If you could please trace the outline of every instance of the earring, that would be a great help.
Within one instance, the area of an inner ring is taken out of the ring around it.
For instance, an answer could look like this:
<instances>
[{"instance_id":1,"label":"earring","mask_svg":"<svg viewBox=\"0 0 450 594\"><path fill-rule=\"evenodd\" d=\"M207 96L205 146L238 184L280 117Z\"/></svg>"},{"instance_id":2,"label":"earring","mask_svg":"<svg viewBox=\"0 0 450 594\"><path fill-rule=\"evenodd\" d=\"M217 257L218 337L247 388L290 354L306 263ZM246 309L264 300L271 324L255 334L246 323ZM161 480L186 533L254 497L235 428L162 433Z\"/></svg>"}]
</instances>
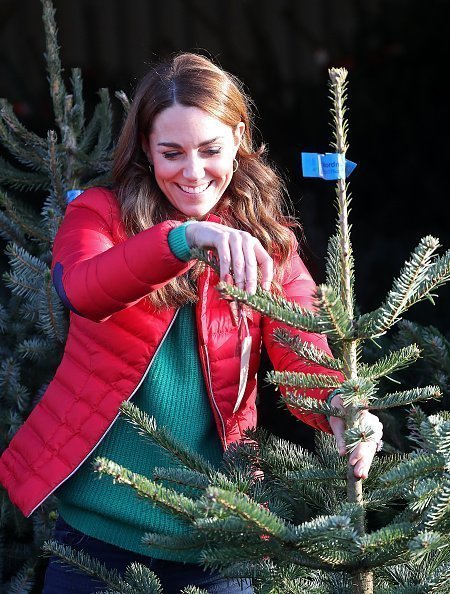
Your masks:
<instances>
[{"instance_id":1,"label":"earring","mask_svg":"<svg viewBox=\"0 0 450 594\"><path fill-rule=\"evenodd\" d=\"M237 170L239 166L239 163L237 159L235 158L234 157L233 164L233 172L234 174Z\"/></svg>"},{"instance_id":2,"label":"earring","mask_svg":"<svg viewBox=\"0 0 450 594\"><path fill-rule=\"evenodd\" d=\"M153 168L151 163L149 161L148 166L148 167L150 174L153 174Z\"/></svg>"}]
</instances>

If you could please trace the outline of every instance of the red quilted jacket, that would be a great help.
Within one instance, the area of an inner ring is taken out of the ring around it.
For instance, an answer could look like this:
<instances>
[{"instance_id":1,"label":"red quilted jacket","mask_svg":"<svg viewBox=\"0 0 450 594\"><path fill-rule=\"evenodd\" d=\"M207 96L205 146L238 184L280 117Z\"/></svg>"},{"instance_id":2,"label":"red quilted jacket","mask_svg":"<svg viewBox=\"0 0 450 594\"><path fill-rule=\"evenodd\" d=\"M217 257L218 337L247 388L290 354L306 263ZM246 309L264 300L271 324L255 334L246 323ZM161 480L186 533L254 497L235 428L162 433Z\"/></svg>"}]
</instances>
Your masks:
<instances>
[{"instance_id":1,"label":"red quilted jacket","mask_svg":"<svg viewBox=\"0 0 450 594\"><path fill-rule=\"evenodd\" d=\"M0 481L7 489L12 501L27 517L78 468L103 438L116 419L121 402L132 397L141 383L176 314L176 309L156 311L146 297L150 292L163 286L173 278L186 272L192 264L179 261L169 249L167 235L180 222L168 220L127 239L121 219L119 205L113 193L107 189L94 188L85 192L69 205L54 244L52 271L54 283L62 300L70 310L70 327L63 358L45 394L16 434L0 459ZM256 424L256 379L262 339L275 369L323 373L328 371L301 360L272 339L272 330L279 324L254 312L249 320L252 348L246 391L237 411L233 414L239 385L240 361L237 330L232 318L229 305L214 288L219 279L209 267L199 279L196 315L201 364L218 431L224 446L240 438L244 430ZM283 285L286 296L304 306L310 306L314 283L299 256L294 252L285 270ZM331 431L325 417L317 414L302 414L301 419L316 428ZM301 332L304 339L329 352L325 337ZM328 392L309 390L308 395L323 399Z\"/></svg>"}]
</instances>

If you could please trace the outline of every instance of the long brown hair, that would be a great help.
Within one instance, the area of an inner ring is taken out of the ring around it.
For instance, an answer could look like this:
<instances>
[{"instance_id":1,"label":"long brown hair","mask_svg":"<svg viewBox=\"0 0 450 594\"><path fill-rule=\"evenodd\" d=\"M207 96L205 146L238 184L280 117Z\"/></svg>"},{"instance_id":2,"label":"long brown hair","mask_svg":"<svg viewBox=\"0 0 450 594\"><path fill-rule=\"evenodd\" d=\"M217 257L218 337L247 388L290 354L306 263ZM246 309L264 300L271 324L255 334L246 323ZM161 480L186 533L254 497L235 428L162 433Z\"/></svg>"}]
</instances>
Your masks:
<instances>
[{"instance_id":1,"label":"long brown hair","mask_svg":"<svg viewBox=\"0 0 450 594\"><path fill-rule=\"evenodd\" d=\"M148 160L141 146L141 133L146 137L150 134L155 117L165 109L176 104L199 108L234 129L242 121L246 126L236 157L239 164L229 185L214 211L222 217L224 223L232 227L248 231L257 238L271 255L276 258L277 266L282 268L290 254L292 233L287 228L295 225L294 220L282 212L287 206L286 193L284 183L273 167L266 161L264 144L257 148L253 147L252 132L253 117L250 98L246 94L239 80L216 65L209 59L195 53L181 53L168 61L157 64L142 79L136 89L133 101L120 134L114 155L113 176L124 223L130 236L163 221L174 217L174 209L158 186L148 166ZM196 300L196 294L191 282L203 268L199 262L190 273L176 278L162 288L148 296L155 307L179 306Z\"/></svg>"}]
</instances>

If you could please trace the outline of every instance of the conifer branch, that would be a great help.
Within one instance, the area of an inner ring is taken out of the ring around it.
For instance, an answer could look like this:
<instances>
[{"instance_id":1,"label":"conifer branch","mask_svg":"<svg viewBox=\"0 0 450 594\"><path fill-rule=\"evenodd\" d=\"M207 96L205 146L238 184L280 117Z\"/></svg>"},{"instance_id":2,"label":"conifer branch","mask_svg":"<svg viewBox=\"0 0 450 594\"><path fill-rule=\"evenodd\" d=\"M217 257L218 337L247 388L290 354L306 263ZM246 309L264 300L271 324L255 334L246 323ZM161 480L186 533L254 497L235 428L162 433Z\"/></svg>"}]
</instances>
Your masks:
<instances>
[{"instance_id":1,"label":"conifer branch","mask_svg":"<svg viewBox=\"0 0 450 594\"><path fill-rule=\"evenodd\" d=\"M189 533L191 534L184 536L171 536L164 534L152 533L146 532L142 539L142 544L152 547L160 549L176 551L187 551L198 550L206 545L207 541L203 535Z\"/></svg>"},{"instance_id":2,"label":"conifer branch","mask_svg":"<svg viewBox=\"0 0 450 594\"><path fill-rule=\"evenodd\" d=\"M103 111L103 107L99 102L94 109L94 113L85 128L83 136L80 140L76 153L78 161L82 164L88 164L90 161L89 153L92 151L102 125L101 118Z\"/></svg>"},{"instance_id":3,"label":"conifer branch","mask_svg":"<svg viewBox=\"0 0 450 594\"><path fill-rule=\"evenodd\" d=\"M410 454L407 460L399 464L390 471L379 477L379 479L384 485L393 486L402 484L406 487L405 483L430 476L434 476L439 472L444 472L446 469L446 462L443 456L435 453L429 454Z\"/></svg>"},{"instance_id":4,"label":"conifer branch","mask_svg":"<svg viewBox=\"0 0 450 594\"><path fill-rule=\"evenodd\" d=\"M393 285L381 307L374 312L362 315L358 322L358 337L363 338L372 338L385 333L400 317L403 312L415 301L419 289L427 279L433 256L439 245L439 240L431 236L425 236L413 252L409 261L406 262L398 278L394 280Z\"/></svg>"},{"instance_id":5,"label":"conifer branch","mask_svg":"<svg viewBox=\"0 0 450 594\"><path fill-rule=\"evenodd\" d=\"M66 319L63 305L57 294L52 281L51 275L49 269L45 273L44 282L39 293L38 306L38 311L39 319L37 326L48 338L52 338L63 344L65 340L67 332Z\"/></svg>"},{"instance_id":6,"label":"conifer branch","mask_svg":"<svg viewBox=\"0 0 450 594\"><path fill-rule=\"evenodd\" d=\"M162 585L157 575L145 565L136 562L132 562L127 567L125 571L124 578L130 593L137 594L163 594L163 590Z\"/></svg>"},{"instance_id":7,"label":"conifer branch","mask_svg":"<svg viewBox=\"0 0 450 594\"><path fill-rule=\"evenodd\" d=\"M107 569L105 565L81 550L76 550L69 546L61 544L56 541L51 540L44 542L42 549L45 555L55 555L61 563L66 563L71 565L75 568L93 577L101 580L107 585L113 588L115 592L126 594L130 594L129 590L117 571L113 569L111 570Z\"/></svg>"},{"instance_id":8,"label":"conifer branch","mask_svg":"<svg viewBox=\"0 0 450 594\"><path fill-rule=\"evenodd\" d=\"M1 237L8 242L12 242L20 247L25 250L28 246L25 236L22 230L10 220L10 218L6 215L4 211L0 210L0 237ZM0 193L0 201L1 199L1 191Z\"/></svg>"},{"instance_id":9,"label":"conifer branch","mask_svg":"<svg viewBox=\"0 0 450 594\"><path fill-rule=\"evenodd\" d=\"M5 254L8 256L12 271L11 273L5 273L4 277L6 284L16 295L32 300L38 296L42 282L48 269L47 265L38 258L30 254L24 249L10 243L5 250Z\"/></svg>"},{"instance_id":10,"label":"conifer branch","mask_svg":"<svg viewBox=\"0 0 450 594\"><path fill-rule=\"evenodd\" d=\"M344 438L346 447L349 454L361 443L375 441L374 432L370 426L362 425L358 426L349 428L344 433Z\"/></svg>"},{"instance_id":11,"label":"conifer branch","mask_svg":"<svg viewBox=\"0 0 450 594\"><path fill-rule=\"evenodd\" d=\"M51 340L38 337L32 337L25 340L17 346L17 350L18 354L22 356L27 358L32 361L39 361L43 359L49 355L54 348L54 344Z\"/></svg>"},{"instance_id":12,"label":"conifer branch","mask_svg":"<svg viewBox=\"0 0 450 594\"><path fill-rule=\"evenodd\" d=\"M448 541L446 537L438 532L430 530L424 530L414 537L409 543L409 549L413 555L414 559L419 563L423 561L424 557L429 556L429 555L448 547Z\"/></svg>"},{"instance_id":13,"label":"conifer branch","mask_svg":"<svg viewBox=\"0 0 450 594\"><path fill-rule=\"evenodd\" d=\"M158 482L161 481L165 481L185 487L189 487L195 489L203 491L210 483L209 479L204 474L184 468L172 468L158 467L153 470L153 479Z\"/></svg>"},{"instance_id":14,"label":"conifer branch","mask_svg":"<svg viewBox=\"0 0 450 594\"><path fill-rule=\"evenodd\" d=\"M425 584L430 594L440 594L445 591L445 588L447 588L450 581L450 563L449 562L445 563L442 563L432 574L427 577Z\"/></svg>"},{"instance_id":15,"label":"conifer branch","mask_svg":"<svg viewBox=\"0 0 450 594\"><path fill-rule=\"evenodd\" d=\"M131 106L131 104L130 100L124 91L115 91L115 96L121 103L125 113L129 113L128 112Z\"/></svg>"},{"instance_id":16,"label":"conifer branch","mask_svg":"<svg viewBox=\"0 0 450 594\"><path fill-rule=\"evenodd\" d=\"M367 490L365 493L364 506L366 510L384 510L390 507L394 503L403 499L405 495L405 491L403 486L397 485L393 487L384 487L379 489ZM371 472L370 476L373 478Z\"/></svg>"},{"instance_id":17,"label":"conifer branch","mask_svg":"<svg viewBox=\"0 0 450 594\"><path fill-rule=\"evenodd\" d=\"M341 385L341 381L335 376L324 374L312 374L297 372L291 372L285 371L281 372L277 371L269 371L266 376L266 380L272 384L300 388L335 388Z\"/></svg>"},{"instance_id":18,"label":"conifer branch","mask_svg":"<svg viewBox=\"0 0 450 594\"><path fill-rule=\"evenodd\" d=\"M62 132L64 126L65 116L65 100L67 93L62 76L63 69L61 63L57 41L57 28L55 18L55 12L51 0L41 0L43 8L43 21L45 30L46 48L46 53L45 55L49 77L50 89L50 94L52 99L55 118L59 128Z\"/></svg>"},{"instance_id":19,"label":"conifer branch","mask_svg":"<svg viewBox=\"0 0 450 594\"><path fill-rule=\"evenodd\" d=\"M449 458L450 438L450 414L448 410L438 415L432 415L423 422L420 427L420 431L423 437L429 446L431 446L431 450L443 455L447 459Z\"/></svg>"},{"instance_id":20,"label":"conifer branch","mask_svg":"<svg viewBox=\"0 0 450 594\"><path fill-rule=\"evenodd\" d=\"M111 143L112 125L112 116L109 92L107 88L103 88L98 91L100 101L97 106L98 110L98 116L102 123L97 136L97 142L89 156L91 160L104 159L109 156L109 148Z\"/></svg>"},{"instance_id":21,"label":"conifer branch","mask_svg":"<svg viewBox=\"0 0 450 594\"><path fill-rule=\"evenodd\" d=\"M194 501L178 492L164 487L156 483L137 473L132 472L126 468L106 458L96 457L93 464L95 471L112 477L115 483L131 486L141 496L151 500L163 509L167 510L185 520L193 521L196 516L196 506Z\"/></svg>"},{"instance_id":22,"label":"conifer branch","mask_svg":"<svg viewBox=\"0 0 450 594\"><path fill-rule=\"evenodd\" d=\"M340 386L341 392L340 396L343 403L344 407L349 407L353 406L355 411L355 415L359 414L359 409L368 405L372 399L376 391L376 384L370 380L366 378L356 376L356 377L345 380Z\"/></svg>"},{"instance_id":23,"label":"conifer branch","mask_svg":"<svg viewBox=\"0 0 450 594\"><path fill-rule=\"evenodd\" d=\"M50 130L47 135L48 155L48 174L50 178L53 192L57 199L57 206L64 212L66 207L65 192L67 188L58 153L57 144L57 138L56 133L52 130Z\"/></svg>"},{"instance_id":24,"label":"conifer branch","mask_svg":"<svg viewBox=\"0 0 450 594\"><path fill-rule=\"evenodd\" d=\"M42 225L36 213L27 205L18 199L13 200L5 193L0 191L0 205L5 211L11 223L19 228L23 234L28 235L29 238L37 239L43 242L47 241L48 239L42 231Z\"/></svg>"},{"instance_id":25,"label":"conifer branch","mask_svg":"<svg viewBox=\"0 0 450 594\"><path fill-rule=\"evenodd\" d=\"M273 336L276 341L293 351L301 359L305 359L324 367L337 371L341 371L343 367L343 363L340 359L336 359L327 354L325 351L316 347L311 343L306 342L297 335L293 335L283 328L276 328L273 333Z\"/></svg>"},{"instance_id":26,"label":"conifer branch","mask_svg":"<svg viewBox=\"0 0 450 594\"><path fill-rule=\"evenodd\" d=\"M373 399L367 407L370 410L380 410L394 407L405 406L416 402L439 398L443 395L437 386L428 386L421 388L414 388L409 390L401 391L393 393L389 393L380 398Z\"/></svg>"},{"instance_id":27,"label":"conifer branch","mask_svg":"<svg viewBox=\"0 0 450 594\"><path fill-rule=\"evenodd\" d=\"M335 340L348 340L352 338L353 333L352 322L341 299L332 288L325 285L318 285L317 294L319 313L315 315L320 319L321 327L321 332L328 335Z\"/></svg>"},{"instance_id":28,"label":"conifer branch","mask_svg":"<svg viewBox=\"0 0 450 594\"><path fill-rule=\"evenodd\" d=\"M10 581L8 585L8 594L25 594L32 591L35 584L35 579L36 559L27 559L19 570Z\"/></svg>"},{"instance_id":29,"label":"conifer branch","mask_svg":"<svg viewBox=\"0 0 450 594\"><path fill-rule=\"evenodd\" d=\"M433 297L431 293L433 290L447 282L450 278L450 250L448 250L444 255L436 257L434 261L428 269L426 277L422 281L417 288L416 292L409 299L406 306L408 308L412 305L426 298L430 299L433 303Z\"/></svg>"},{"instance_id":30,"label":"conifer branch","mask_svg":"<svg viewBox=\"0 0 450 594\"><path fill-rule=\"evenodd\" d=\"M201 456L195 452L189 451L175 440L164 428L158 428L154 419L150 417L131 402L126 401L121 404L120 410L138 430L140 435L150 439L182 464L191 470L201 473L209 477L215 474L215 469Z\"/></svg>"},{"instance_id":31,"label":"conifer branch","mask_svg":"<svg viewBox=\"0 0 450 594\"><path fill-rule=\"evenodd\" d=\"M300 307L295 303L273 294L258 288L256 294L251 295L235 286L230 285L224 282L219 282L217 288L222 295L232 298L237 301L245 304L259 312L275 320L281 321L288 325L293 326L298 329L311 332L321 332L322 328L319 321L310 310Z\"/></svg>"},{"instance_id":32,"label":"conifer branch","mask_svg":"<svg viewBox=\"0 0 450 594\"><path fill-rule=\"evenodd\" d=\"M283 402L291 408L293 408L302 412L321 414L328 416L332 416L340 418L345 418L345 412L329 405L325 400L319 400L316 398L312 398L303 396L297 392L293 392L288 390L285 395L281 396Z\"/></svg>"},{"instance_id":33,"label":"conifer branch","mask_svg":"<svg viewBox=\"0 0 450 594\"><path fill-rule=\"evenodd\" d=\"M344 552L356 553L357 549L358 535L348 516L332 515L328 516L319 516L310 521L295 527L294 531L297 538L296 547L301 550L304 549L309 552L323 548L330 539L341 544Z\"/></svg>"},{"instance_id":34,"label":"conifer branch","mask_svg":"<svg viewBox=\"0 0 450 594\"><path fill-rule=\"evenodd\" d=\"M45 141L35 133L30 131L20 122L15 114L12 106L4 99L0 99L0 121L3 120L0 130L0 136L3 142L13 155L22 163L41 170L45 163L45 152L46 150Z\"/></svg>"},{"instance_id":35,"label":"conifer branch","mask_svg":"<svg viewBox=\"0 0 450 594\"><path fill-rule=\"evenodd\" d=\"M71 75L71 85L73 92L73 107L70 114L70 125L73 130L75 138L78 141L81 136L85 126L84 100L83 97L83 81L80 68L72 68Z\"/></svg>"},{"instance_id":36,"label":"conifer branch","mask_svg":"<svg viewBox=\"0 0 450 594\"><path fill-rule=\"evenodd\" d=\"M18 169L1 157L0 158L0 184L5 184L13 189L21 191L26 191L47 189L49 186L49 179L42 173L26 171Z\"/></svg>"},{"instance_id":37,"label":"conifer branch","mask_svg":"<svg viewBox=\"0 0 450 594\"><path fill-rule=\"evenodd\" d=\"M444 474L444 479L438 490L434 495L426 509L423 519L424 528L429 529L438 528L443 519L450 517L450 478L448 474Z\"/></svg>"},{"instance_id":38,"label":"conifer branch","mask_svg":"<svg viewBox=\"0 0 450 594\"><path fill-rule=\"evenodd\" d=\"M182 590L180 594L207 594L209 593L205 590L204 589L193 586L188 586Z\"/></svg>"},{"instance_id":39,"label":"conifer branch","mask_svg":"<svg viewBox=\"0 0 450 594\"><path fill-rule=\"evenodd\" d=\"M369 555L373 552L378 552L379 549L387 549L394 543L399 542L406 545L410 538L413 532L413 528L411 524L407 523L400 523L396 524L392 524L360 537L357 539L357 543L360 550L365 556Z\"/></svg>"},{"instance_id":40,"label":"conifer branch","mask_svg":"<svg viewBox=\"0 0 450 594\"><path fill-rule=\"evenodd\" d=\"M406 367L419 358L420 354L420 350L414 343L398 350L389 353L370 365L363 363L358 366L358 375L371 380L375 380L389 375L394 372Z\"/></svg>"},{"instance_id":41,"label":"conifer branch","mask_svg":"<svg viewBox=\"0 0 450 594\"><path fill-rule=\"evenodd\" d=\"M424 478L412 485L411 492L406 496L409 501L409 509L417 516L422 515L426 512L434 498L441 492L441 487L432 476L428 478Z\"/></svg>"},{"instance_id":42,"label":"conifer branch","mask_svg":"<svg viewBox=\"0 0 450 594\"><path fill-rule=\"evenodd\" d=\"M342 284L343 282L341 265L339 248L340 237L338 232L337 234L331 236L328 243L326 259L326 285L332 288L337 295L342 295Z\"/></svg>"},{"instance_id":43,"label":"conifer branch","mask_svg":"<svg viewBox=\"0 0 450 594\"><path fill-rule=\"evenodd\" d=\"M244 494L240 493L234 493L213 487L210 487L207 491L206 495L212 502L240 517L261 532L285 543L292 543L295 539L295 534L290 526L281 519Z\"/></svg>"},{"instance_id":44,"label":"conifer branch","mask_svg":"<svg viewBox=\"0 0 450 594\"><path fill-rule=\"evenodd\" d=\"M288 476L293 480L304 481L313 481L311 482L320 481L345 481L346 477L343 467L339 470L330 468L320 468L314 467L307 469L303 470L300 472L290 472Z\"/></svg>"}]
</instances>

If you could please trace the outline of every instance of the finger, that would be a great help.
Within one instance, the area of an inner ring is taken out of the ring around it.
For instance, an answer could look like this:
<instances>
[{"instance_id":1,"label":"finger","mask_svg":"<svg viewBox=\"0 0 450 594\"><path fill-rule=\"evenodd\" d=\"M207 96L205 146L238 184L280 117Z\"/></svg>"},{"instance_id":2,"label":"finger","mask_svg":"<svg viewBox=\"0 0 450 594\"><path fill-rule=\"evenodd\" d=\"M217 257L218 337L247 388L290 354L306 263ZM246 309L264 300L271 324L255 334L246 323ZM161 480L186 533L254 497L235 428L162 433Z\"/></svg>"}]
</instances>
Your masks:
<instances>
[{"instance_id":1,"label":"finger","mask_svg":"<svg viewBox=\"0 0 450 594\"><path fill-rule=\"evenodd\" d=\"M349 464L354 466L354 475L359 478L367 478L368 473L374 457L375 451L375 444L371 442L359 444L352 453L349 458Z\"/></svg>"},{"instance_id":2,"label":"finger","mask_svg":"<svg viewBox=\"0 0 450 594\"><path fill-rule=\"evenodd\" d=\"M365 479L367 478L369 473L370 465L371 464L367 465L364 460L359 460L356 465L355 463L354 470L354 474L355 478Z\"/></svg>"},{"instance_id":3,"label":"finger","mask_svg":"<svg viewBox=\"0 0 450 594\"><path fill-rule=\"evenodd\" d=\"M371 439L371 440L360 442L355 448L352 452L349 457L349 462L352 464L356 463L356 461L363 458L372 460L374 456L376 449L376 442Z\"/></svg>"},{"instance_id":4,"label":"finger","mask_svg":"<svg viewBox=\"0 0 450 594\"><path fill-rule=\"evenodd\" d=\"M337 448L340 456L346 455L347 451L345 442L344 438L345 424L343 419L335 417L330 417L329 422L331 428L335 437L336 441Z\"/></svg>"},{"instance_id":5,"label":"finger","mask_svg":"<svg viewBox=\"0 0 450 594\"><path fill-rule=\"evenodd\" d=\"M245 286L245 260L243 250L241 233L237 232L232 232L229 236L229 245L231 256L231 268L236 285L243 290Z\"/></svg>"},{"instance_id":6,"label":"finger","mask_svg":"<svg viewBox=\"0 0 450 594\"><path fill-rule=\"evenodd\" d=\"M218 234L215 245L219 261L220 273L220 279L226 281L228 276L230 272L231 260L231 255L229 243L229 234L226 232L222 232Z\"/></svg>"},{"instance_id":7,"label":"finger","mask_svg":"<svg viewBox=\"0 0 450 594\"><path fill-rule=\"evenodd\" d=\"M271 257L258 240L257 239L254 247L257 263L261 271L261 283L262 287L266 290L270 290L271 284L273 280L274 272L273 260Z\"/></svg>"},{"instance_id":8,"label":"finger","mask_svg":"<svg viewBox=\"0 0 450 594\"><path fill-rule=\"evenodd\" d=\"M243 233L242 238L242 247L245 260L245 289L248 293L253 294L256 292L257 282L257 261L255 251L255 240L249 233Z\"/></svg>"}]
</instances>

